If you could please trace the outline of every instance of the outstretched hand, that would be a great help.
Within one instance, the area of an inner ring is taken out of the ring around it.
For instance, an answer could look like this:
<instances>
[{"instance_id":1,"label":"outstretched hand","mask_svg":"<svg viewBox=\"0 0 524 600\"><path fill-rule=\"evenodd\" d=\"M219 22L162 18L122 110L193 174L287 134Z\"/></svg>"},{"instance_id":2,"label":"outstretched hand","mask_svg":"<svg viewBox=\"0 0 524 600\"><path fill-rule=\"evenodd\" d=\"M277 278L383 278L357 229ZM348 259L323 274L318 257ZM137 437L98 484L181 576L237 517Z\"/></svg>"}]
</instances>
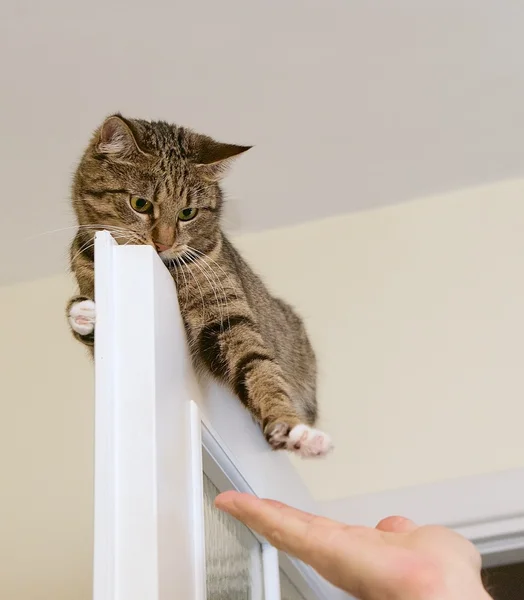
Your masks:
<instances>
[{"instance_id":1,"label":"outstretched hand","mask_svg":"<svg viewBox=\"0 0 524 600\"><path fill-rule=\"evenodd\" d=\"M375 528L351 526L303 512L276 501L260 499L250 495L226 491L215 499L216 507L230 514L267 539L272 545L312 566L318 573L338 587L362 600L489 600L480 578L481 561L479 553L469 541L448 529L435 526L418 526L410 520L400 517L390 517L381 521Z\"/></svg>"}]
</instances>

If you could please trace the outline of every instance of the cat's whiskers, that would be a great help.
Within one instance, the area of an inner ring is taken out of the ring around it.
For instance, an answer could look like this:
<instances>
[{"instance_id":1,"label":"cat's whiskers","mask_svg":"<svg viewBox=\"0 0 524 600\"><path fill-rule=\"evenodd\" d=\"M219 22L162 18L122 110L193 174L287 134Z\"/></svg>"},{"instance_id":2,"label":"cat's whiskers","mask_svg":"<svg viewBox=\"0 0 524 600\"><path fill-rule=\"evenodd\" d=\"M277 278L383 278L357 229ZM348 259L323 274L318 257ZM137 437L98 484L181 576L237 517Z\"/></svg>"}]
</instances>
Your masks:
<instances>
[{"instance_id":1,"label":"cat's whiskers","mask_svg":"<svg viewBox=\"0 0 524 600\"><path fill-rule=\"evenodd\" d=\"M171 275L174 277L176 285L178 299L181 300L181 290L179 284L179 275L182 275L184 279L184 296L185 294L184 303L184 308L187 304L188 295L187 292L187 282L184 271L181 265L177 265L176 259L168 259L166 265L170 271Z\"/></svg>"},{"instance_id":2,"label":"cat's whiskers","mask_svg":"<svg viewBox=\"0 0 524 600\"><path fill-rule=\"evenodd\" d=\"M95 239L89 239L88 241L81 245L79 249L71 259L71 264L83 253L87 251L95 246ZM129 233L123 234L119 234L115 233L113 236L116 239L127 238L131 237L127 234ZM122 245L126 245L132 241L136 241L130 238L127 243Z\"/></svg>"},{"instance_id":3,"label":"cat's whiskers","mask_svg":"<svg viewBox=\"0 0 524 600\"><path fill-rule=\"evenodd\" d=\"M89 224L87 225L75 225L67 227L60 228L39 233L33 236L25 238L26 241L32 240L42 236L69 230L92 229L99 231L105 230L124 231L129 231L124 228L110 225L102 224Z\"/></svg>"},{"instance_id":4,"label":"cat's whiskers","mask_svg":"<svg viewBox=\"0 0 524 600\"><path fill-rule=\"evenodd\" d=\"M74 263L79 256L83 253L86 252L92 248L94 248L95 242L90 240L88 245L84 244L75 254L71 259L71 263Z\"/></svg>"},{"instance_id":5,"label":"cat's whiskers","mask_svg":"<svg viewBox=\"0 0 524 600\"><path fill-rule=\"evenodd\" d=\"M108 225L102 226L82 225L77 229L85 231L92 231L97 232L104 231L124 233L133 234L132 230L125 228L117 226L112 226Z\"/></svg>"},{"instance_id":6,"label":"cat's whiskers","mask_svg":"<svg viewBox=\"0 0 524 600\"><path fill-rule=\"evenodd\" d=\"M195 254L200 258L205 260L214 263L226 277L228 281L234 289L237 287L237 283L233 281L230 274L225 271L222 266L211 257L196 249L188 246L188 250Z\"/></svg>"},{"instance_id":7,"label":"cat's whiskers","mask_svg":"<svg viewBox=\"0 0 524 600\"><path fill-rule=\"evenodd\" d=\"M195 260L194 264L200 268L200 265L195 261L199 259L207 269L214 279L218 285L219 290L224 298L224 308L226 311L228 322L228 326L230 329L230 322L229 311L227 310L228 302L228 297L226 293L225 288L222 282L218 276L207 262L205 256L196 254L191 248L188 248L188 252L192 257ZM211 281L209 282L214 292L214 287ZM218 301L218 296L217 299L217 303L220 304ZM223 317L221 317L222 321L223 323ZM216 291L215 294L216 297Z\"/></svg>"},{"instance_id":8,"label":"cat's whiskers","mask_svg":"<svg viewBox=\"0 0 524 600\"><path fill-rule=\"evenodd\" d=\"M116 239L120 237L128 237L133 240L140 244L145 244L149 243L138 234L129 229L123 228L118 227L108 226L102 229L98 227L81 226L83 227L81 228L89 234L93 233L95 234L100 231L106 230ZM93 237L94 240L94 234Z\"/></svg>"},{"instance_id":9,"label":"cat's whiskers","mask_svg":"<svg viewBox=\"0 0 524 600\"><path fill-rule=\"evenodd\" d=\"M207 261L212 261L220 270L226 278L229 284L235 289L235 282L231 278L230 274L229 274L215 261L210 257L199 251L191 247L188 247L188 253L190 253L194 259L201 260L208 268L217 280L222 287L225 294L225 289L223 283L215 272L213 268Z\"/></svg>"},{"instance_id":10,"label":"cat's whiskers","mask_svg":"<svg viewBox=\"0 0 524 600\"><path fill-rule=\"evenodd\" d=\"M83 253L94 247L95 242L94 239L90 239L88 240L82 244L73 257L71 257L71 263L75 263L73 262Z\"/></svg>"},{"instance_id":11,"label":"cat's whiskers","mask_svg":"<svg viewBox=\"0 0 524 600\"><path fill-rule=\"evenodd\" d=\"M193 278L196 283L201 297L202 303L202 324L206 323L205 322L205 303L203 294L199 283L198 280L193 272L188 268L188 272ZM180 260L184 266L189 267L185 261L183 256L181 256L177 259Z\"/></svg>"},{"instance_id":12,"label":"cat's whiskers","mask_svg":"<svg viewBox=\"0 0 524 600\"><path fill-rule=\"evenodd\" d=\"M200 266L196 260L191 263L196 266L204 276L208 282L214 294L218 310L219 310L220 326L221 332L225 331L224 330L224 320L223 309L219 301L218 296L216 290L216 286L206 273L203 267ZM224 299L226 303L226 298L224 293ZM224 306L226 306L225 302ZM229 320L229 314L228 317Z\"/></svg>"},{"instance_id":13,"label":"cat's whiskers","mask_svg":"<svg viewBox=\"0 0 524 600\"><path fill-rule=\"evenodd\" d=\"M189 289L185 273L183 268L176 268L177 265L175 260L173 258L170 262L175 268L173 272L177 280L179 272L183 276L184 280L184 308L186 308L189 297ZM179 292L178 285L177 286L177 293ZM179 298L180 301L180 295L177 294Z\"/></svg>"}]
</instances>

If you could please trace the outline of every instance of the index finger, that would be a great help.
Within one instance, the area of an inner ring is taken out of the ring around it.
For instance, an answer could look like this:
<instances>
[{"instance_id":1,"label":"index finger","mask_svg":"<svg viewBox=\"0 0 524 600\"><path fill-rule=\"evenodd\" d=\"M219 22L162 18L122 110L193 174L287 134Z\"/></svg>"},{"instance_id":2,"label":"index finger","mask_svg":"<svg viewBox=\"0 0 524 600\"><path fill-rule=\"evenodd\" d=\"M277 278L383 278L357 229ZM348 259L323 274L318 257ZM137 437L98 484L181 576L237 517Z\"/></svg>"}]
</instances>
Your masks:
<instances>
[{"instance_id":1,"label":"index finger","mask_svg":"<svg viewBox=\"0 0 524 600\"><path fill-rule=\"evenodd\" d=\"M306 561L311 560L312 543L313 541L309 535L312 526L320 526L329 528L341 527L337 522L302 511L273 500L264 500L248 494L231 491L220 494L215 500L216 507L230 514L264 537L275 547Z\"/></svg>"},{"instance_id":2,"label":"index finger","mask_svg":"<svg viewBox=\"0 0 524 600\"><path fill-rule=\"evenodd\" d=\"M255 531L262 535L275 547L298 558L313 567L321 575L335 585L356 596L362 597L369 586L374 586L376 593L374 597L388 597L388 588L392 575L388 564L390 555L387 544L383 542L384 533L379 529L356 526L350 526L294 509L281 503L231 491L219 495L215 500L215 505L233 516Z\"/></svg>"}]
</instances>

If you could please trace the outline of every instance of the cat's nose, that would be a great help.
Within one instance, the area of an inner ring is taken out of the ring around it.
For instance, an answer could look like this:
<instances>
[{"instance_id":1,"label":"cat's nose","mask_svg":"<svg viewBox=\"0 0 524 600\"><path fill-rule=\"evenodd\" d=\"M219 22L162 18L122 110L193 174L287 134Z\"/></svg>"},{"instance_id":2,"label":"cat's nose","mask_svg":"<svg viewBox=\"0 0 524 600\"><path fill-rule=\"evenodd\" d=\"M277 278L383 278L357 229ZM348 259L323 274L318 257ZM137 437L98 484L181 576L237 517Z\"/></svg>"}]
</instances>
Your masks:
<instances>
[{"instance_id":1,"label":"cat's nose","mask_svg":"<svg viewBox=\"0 0 524 600\"><path fill-rule=\"evenodd\" d=\"M156 248L158 252L161 252L169 250L171 247L170 245L166 245L160 242L154 242Z\"/></svg>"}]
</instances>

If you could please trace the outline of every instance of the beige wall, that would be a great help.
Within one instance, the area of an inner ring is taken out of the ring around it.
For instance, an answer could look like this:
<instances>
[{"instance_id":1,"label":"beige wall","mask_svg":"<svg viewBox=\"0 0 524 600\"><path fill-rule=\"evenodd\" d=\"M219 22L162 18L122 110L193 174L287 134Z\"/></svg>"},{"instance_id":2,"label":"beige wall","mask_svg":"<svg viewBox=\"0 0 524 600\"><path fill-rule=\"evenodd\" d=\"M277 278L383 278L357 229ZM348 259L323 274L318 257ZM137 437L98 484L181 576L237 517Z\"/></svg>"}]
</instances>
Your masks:
<instances>
[{"instance_id":1,"label":"beige wall","mask_svg":"<svg viewBox=\"0 0 524 600\"><path fill-rule=\"evenodd\" d=\"M357 494L524 466L524 376L524 179L448 194L394 207L249 236L240 240L241 248L274 290L294 303L306 317L320 363L320 402L323 426L332 434L337 449L325 462L296 462L317 499L332 499ZM319 215L324 203L330 199L319 199Z\"/></svg>"},{"instance_id":2,"label":"beige wall","mask_svg":"<svg viewBox=\"0 0 524 600\"><path fill-rule=\"evenodd\" d=\"M63 276L0 289L0 598L7 600L85 600L91 599L93 381L91 365L82 348L71 337L64 320L64 304L70 293L71 282Z\"/></svg>"},{"instance_id":3,"label":"beige wall","mask_svg":"<svg viewBox=\"0 0 524 600\"><path fill-rule=\"evenodd\" d=\"M326 461L296 463L317 499L328 499L524 465L523 409L524 301L524 180L455 193L394 207L240 238L239 245L275 291L292 301L306 317L319 356L322 425L333 435L337 450ZM18 600L89 600L91 586L92 512L92 368L81 347L70 338L63 316L63 305L71 290L70 280L63 276L0 289L0 509L0 598Z\"/></svg>"}]
</instances>

